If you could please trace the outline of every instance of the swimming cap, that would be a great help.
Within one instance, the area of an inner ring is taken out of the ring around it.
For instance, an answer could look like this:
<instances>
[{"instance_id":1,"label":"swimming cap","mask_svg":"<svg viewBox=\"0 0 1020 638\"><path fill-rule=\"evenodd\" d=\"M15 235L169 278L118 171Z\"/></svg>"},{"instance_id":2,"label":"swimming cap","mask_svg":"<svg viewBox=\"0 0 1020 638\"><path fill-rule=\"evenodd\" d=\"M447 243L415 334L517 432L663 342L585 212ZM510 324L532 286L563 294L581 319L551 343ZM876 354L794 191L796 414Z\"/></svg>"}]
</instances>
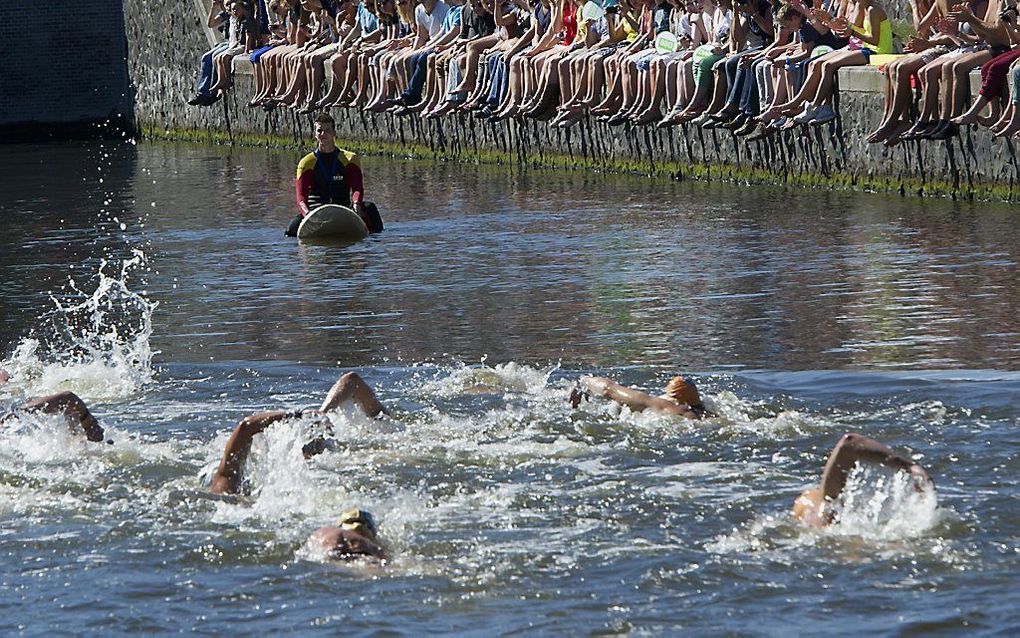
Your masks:
<instances>
[{"instance_id":1,"label":"swimming cap","mask_svg":"<svg viewBox=\"0 0 1020 638\"><path fill-rule=\"evenodd\" d=\"M698 391L692 382L688 382L682 376L676 376L669 381L666 387L666 395L670 398L678 403L687 405L693 407L700 406L702 402Z\"/></svg>"},{"instance_id":2,"label":"swimming cap","mask_svg":"<svg viewBox=\"0 0 1020 638\"><path fill-rule=\"evenodd\" d=\"M352 530L374 539L376 535L377 530L374 518L370 512L358 509L352 509L343 513L338 520L338 525L341 529Z\"/></svg>"}]
</instances>

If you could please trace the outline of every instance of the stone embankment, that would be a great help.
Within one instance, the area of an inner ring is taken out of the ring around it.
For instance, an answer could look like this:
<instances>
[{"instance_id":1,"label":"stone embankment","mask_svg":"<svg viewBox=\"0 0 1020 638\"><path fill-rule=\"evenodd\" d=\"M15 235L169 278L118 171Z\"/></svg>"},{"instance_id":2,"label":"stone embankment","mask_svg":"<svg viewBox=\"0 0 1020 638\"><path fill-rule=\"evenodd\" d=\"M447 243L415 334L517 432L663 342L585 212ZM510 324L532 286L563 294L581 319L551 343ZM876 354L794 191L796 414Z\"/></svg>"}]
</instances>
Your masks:
<instances>
[{"instance_id":1,"label":"stone embankment","mask_svg":"<svg viewBox=\"0 0 1020 638\"><path fill-rule=\"evenodd\" d=\"M667 130L644 127L612 127L586 120L565 131L534 121L492 123L464 116L427 121L347 110L335 110L340 138L361 154L378 153L612 171L624 170L669 175L682 179L703 179L880 190L913 195L1020 200L1020 171L1013 141L993 139L985 130L970 126L961 136L945 142L904 142L892 148L868 144L864 138L881 120L884 99L881 74L872 66L841 71L837 121L817 128L797 128L758 142L748 142L725 131L705 130L688 125ZM311 136L311 118L280 109L270 113L246 107L252 80L246 61L237 61L235 90L213 107L201 108L185 104L192 93L198 57L216 37L198 19L204 0L192 0L192 11L173 5L152 5L141 0L125 0L130 75L136 93L135 114L139 129L146 135L233 143L308 146Z\"/></svg>"}]
</instances>

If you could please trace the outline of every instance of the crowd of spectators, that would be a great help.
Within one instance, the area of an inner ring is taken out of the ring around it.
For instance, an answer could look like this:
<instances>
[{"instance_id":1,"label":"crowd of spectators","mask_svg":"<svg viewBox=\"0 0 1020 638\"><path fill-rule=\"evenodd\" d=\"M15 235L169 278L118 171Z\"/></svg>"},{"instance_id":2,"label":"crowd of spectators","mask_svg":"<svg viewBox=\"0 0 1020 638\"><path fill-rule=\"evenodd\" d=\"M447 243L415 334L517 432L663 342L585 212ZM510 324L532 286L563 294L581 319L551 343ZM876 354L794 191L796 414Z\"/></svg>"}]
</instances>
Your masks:
<instances>
[{"instance_id":1,"label":"crowd of spectators","mask_svg":"<svg viewBox=\"0 0 1020 638\"><path fill-rule=\"evenodd\" d=\"M982 124L1001 137L1020 133L1020 37L1014 0L970 0L949 6L948 0L911 0L913 34L902 46L884 9L873 0L813 0L317 0L213 0L207 24L223 31L224 40L203 55L193 105L209 106L230 89L233 57L248 55L254 68L254 91L249 108L290 108L305 113L334 108L352 108L432 119L454 113L497 121L509 118L537 118L564 129L589 116L616 126L627 123L668 127L687 122L706 128L722 128L749 139L761 139L794 126L827 124L838 116L833 101L840 67L869 66L886 77L886 104L883 121L867 140L892 145L903 139L948 139L963 125ZM981 67L981 92L971 99L969 72ZM1014 75L1012 99L1007 99L1007 75Z\"/></svg>"}]
</instances>

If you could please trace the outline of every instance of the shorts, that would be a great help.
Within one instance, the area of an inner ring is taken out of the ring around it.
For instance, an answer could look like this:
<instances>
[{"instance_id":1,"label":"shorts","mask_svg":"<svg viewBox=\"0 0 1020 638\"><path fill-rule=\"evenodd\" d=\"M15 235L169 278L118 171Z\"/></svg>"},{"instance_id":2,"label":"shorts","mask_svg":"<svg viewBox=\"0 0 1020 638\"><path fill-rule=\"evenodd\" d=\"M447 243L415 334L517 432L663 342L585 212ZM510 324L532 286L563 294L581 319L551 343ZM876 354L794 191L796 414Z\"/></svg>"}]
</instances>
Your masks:
<instances>
[{"instance_id":1,"label":"shorts","mask_svg":"<svg viewBox=\"0 0 1020 638\"><path fill-rule=\"evenodd\" d=\"M268 45L255 50L251 54L249 58L252 64L257 64L262 56L267 52L279 45Z\"/></svg>"},{"instance_id":2,"label":"shorts","mask_svg":"<svg viewBox=\"0 0 1020 638\"><path fill-rule=\"evenodd\" d=\"M629 57L630 61L634 62L639 70L648 70L650 63L650 59L658 53L653 49L646 49Z\"/></svg>"},{"instance_id":3,"label":"shorts","mask_svg":"<svg viewBox=\"0 0 1020 638\"><path fill-rule=\"evenodd\" d=\"M923 64L928 64L937 58L947 54L952 50L950 47L943 45L939 45L923 51L920 55Z\"/></svg>"},{"instance_id":4,"label":"shorts","mask_svg":"<svg viewBox=\"0 0 1020 638\"><path fill-rule=\"evenodd\" d=\"M987 49L988 45L984 43L977 44L959 48L946 53L948 57L958 57L967 54L979 52Z\"/></svg>"}]
</instances>

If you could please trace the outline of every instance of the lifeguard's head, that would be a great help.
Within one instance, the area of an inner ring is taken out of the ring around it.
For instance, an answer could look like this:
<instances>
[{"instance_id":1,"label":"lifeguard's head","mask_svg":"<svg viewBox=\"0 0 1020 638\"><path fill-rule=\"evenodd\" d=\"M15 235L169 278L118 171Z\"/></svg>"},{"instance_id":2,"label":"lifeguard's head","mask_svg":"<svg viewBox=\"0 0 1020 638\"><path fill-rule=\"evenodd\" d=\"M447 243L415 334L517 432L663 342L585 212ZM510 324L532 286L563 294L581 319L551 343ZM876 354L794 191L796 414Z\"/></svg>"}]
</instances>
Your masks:
<instances>
[{"instance_id":1,"label":"lifeguard's head","mask_svg":"<svg viewBox=\"0 0 1020 638\"><path fill-rule=\"evenodd\" d=\"M335 121L332 116L326 113L321 113L315 117L314 134L319 147L326 152L331 152L335 146Z\"/></svg>"}]
</instances>

